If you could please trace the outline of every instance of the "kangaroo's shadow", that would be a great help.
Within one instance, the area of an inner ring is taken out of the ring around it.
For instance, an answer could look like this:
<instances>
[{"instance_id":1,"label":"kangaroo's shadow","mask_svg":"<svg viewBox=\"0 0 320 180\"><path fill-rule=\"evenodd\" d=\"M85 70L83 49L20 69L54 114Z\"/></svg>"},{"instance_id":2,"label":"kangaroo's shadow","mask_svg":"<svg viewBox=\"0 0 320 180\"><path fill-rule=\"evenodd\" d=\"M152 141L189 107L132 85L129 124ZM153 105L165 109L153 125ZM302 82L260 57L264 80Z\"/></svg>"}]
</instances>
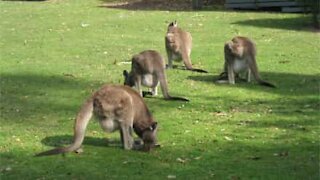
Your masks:
<instances>
[{"instance_id":1,"label":"kangaroo's shadow","mask_svg":"<svg viewBox=\"0 0 320 180\"><path fill-rule=\"evenodd\" d=\"M168 64L166 64L166 70L174 69L183 70L187 70L185 66L181 65L172 65L172 68L169 68Z\"/></svg>"},{"instance_id":2,"label":"kangaroo's shadow","mask_svg":"<svg viewBox=\"0 0 320 180\"><path fill-rule=\"evenodd\" d=\"M249 83L242 79L236 79L236 83L235 88L242 88L254 90L259 91L266 91L287 96L295 96L298 94L301 96L315 95L318 92L319 74L310 75L308 74L281 73L278 72L261 72L260 74L263 80L270 82L278 87L274 89L259 86L254 79ZM211 84L226 86L234 86L232 85L215 83L219 79L219 75L197 75L193 76L189 76L188 79L190 80L208 83Z\"/></svg>"},{"instance_id":3,"label":"kangaroo's shadow","mask_svg":"<svg viewBox=\"0 0 320 180\"><path fill-rule=\"evenodd\" d=\"M217 80L219 76L217 75L197 75L193 76L188 76L187 78L194 81L197 81L209 83L213 83Z\"/></svg>"},{"instance_id":4,"label":"kangaroo's shadow","mask_svg":"<svg viewBox=\"0 0 320 180\"><path fill-rule=\"evenodd\" d=\"M111 139L107 138L90 137L86 136L84 139L84 142L81 144L87 145L103 147L121 147L121 143L120 139L112 138ZM57 147L66 146L71 144L72 142L73 136L69 135L57 135L59 136L55 136L47 137L41 140L41 143L48 146Z\"/></svg>"},{"instance_id":5,"label":"kangaroo's shadow","mask_svg":"<svg viewBox=\"0 0 320 180\"><path fill-rule=\"evenodd\" d=\"M188 76L188 79L195 81L197 81L209 83L214 83L218 85L222 85L227 83L217 83L216 81L220 79L220 75L197 75L195 76ZM245 79L238 77L236 77L237 84L238 83L245 83L246 81ZM223 79L226 80L228 79Z\"/></svg>"}]
</instances>

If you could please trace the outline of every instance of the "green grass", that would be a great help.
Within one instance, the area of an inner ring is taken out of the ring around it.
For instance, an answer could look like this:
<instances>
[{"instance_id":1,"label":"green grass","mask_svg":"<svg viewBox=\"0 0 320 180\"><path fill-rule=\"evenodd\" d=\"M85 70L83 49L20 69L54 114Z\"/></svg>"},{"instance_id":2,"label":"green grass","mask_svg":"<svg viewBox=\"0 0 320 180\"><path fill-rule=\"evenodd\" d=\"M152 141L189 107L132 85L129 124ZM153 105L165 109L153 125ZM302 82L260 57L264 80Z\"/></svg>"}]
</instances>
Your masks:
<instances>
[{"instance_id":1,"label":"green grass","mask_svg":"<svg viewBox=\"0 0 320 180\"><path fill-rule=\"evenodd\" d=\"M104 1L70 0L54 0L45 2L0 1L1 96L0 103L0 179L166 179L173 176L179 179L319 179L319 77L320 57L319 50L320 35L309 30L309 18L296 14L265 13L261 12L204 11L196 12L150 10L146 11L136 11L99 7ZM194 42L192 55L193 63L196 67L208 70L209 75L174 69L167 72L171 94L188 97L191 101L190 103L164 101L161 97L144 99L159 123L159 138L162 148L146 153L122 150L119 145L119 133L105 134L95 121L91 122L87 130L83 153L79 155L72 153L50 157L34 158L34 154L61 145L68 145L72 139L73 120L81 104L90 93L105 83L123 84L122 71L131 67L120 62L129 60L132 55L146 49L156 49L165 56L164 39L167 22L177 19L180 26L192 33ZM263 78L278 85L277 89L262 87L254 83L240 83L233 86L215 84L214 80L221 71L223 63L223 43L237 34L250 37L255 40L258 48L258 64ZM107 146L105 137L116 142Z\"/></svg>"}]
</instances>

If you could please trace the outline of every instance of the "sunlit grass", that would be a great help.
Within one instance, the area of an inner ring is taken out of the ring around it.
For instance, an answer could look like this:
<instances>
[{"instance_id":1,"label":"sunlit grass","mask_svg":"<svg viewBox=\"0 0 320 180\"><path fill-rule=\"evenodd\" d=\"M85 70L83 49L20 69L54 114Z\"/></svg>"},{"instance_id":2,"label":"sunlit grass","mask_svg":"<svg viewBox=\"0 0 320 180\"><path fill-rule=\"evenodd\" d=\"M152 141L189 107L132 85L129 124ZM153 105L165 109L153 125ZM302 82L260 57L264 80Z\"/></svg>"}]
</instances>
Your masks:
<instances>
[{"instance_id":1,"label":"sunlit grass","mask_svg":"<svg viewBox=\"0 0 320 180\"><path fill-rule=\"evenodd\" d=\"M132 11L99 7L104 1L91 1L79 0L60 1L38 2L8 1L0 1L1 88L0 101L1 116L0 121L0 179L164 179L169 178L188 179L319 179L319 36L308 28L308 18L295 14L210 11L191 12L177 11ZM208 70L210 74L202 74L174 69L167 71L171 95L188 96L190 103L164 101L161 97L144 99L159 123L159 141L163 147L150 153L124 151L119 147L119 134L105 134L94 120L89 124L84 145L84 153L79 155L71 153L61 156L34 158L34 154L57 146L69 144L72 139L73 120L82 102L95 90L105 83L123 84L122 71L131 67L121 62L130 60L132 55L146 49L156 49L165 56L164 39L167 23L173 20L178 20L179 25L192 33L194 40L192 58L194 66ZM277 89L262 87L254 83L240 83L235 86L214 84L214 80L221 71L223 63L223 43L236 35L248 36L255 40L258 48L258 63L262 78L278 85ZM115 143L107 144L106 137Z\"/></svg>"}]
</instances>

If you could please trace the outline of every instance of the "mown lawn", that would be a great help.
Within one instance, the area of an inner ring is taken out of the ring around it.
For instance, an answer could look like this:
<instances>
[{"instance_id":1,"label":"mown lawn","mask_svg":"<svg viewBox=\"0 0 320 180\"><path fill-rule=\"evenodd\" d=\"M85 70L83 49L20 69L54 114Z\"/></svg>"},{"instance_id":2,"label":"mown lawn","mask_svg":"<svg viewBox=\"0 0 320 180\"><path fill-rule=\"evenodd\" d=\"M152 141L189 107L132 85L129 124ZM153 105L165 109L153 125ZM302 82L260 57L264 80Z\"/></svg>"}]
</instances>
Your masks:
<instances>
[{"instance_id":1,"label":"mown lawn","mask_svg":"<svg viewBox=\"0 0 320 180\"><path fill-rule=\"evenodd\" d=\"M52 0L48 1L0 1L0 49L1 85L0 107L1 113L0 124L0 179L174 179L319 179L319 72L320 58L319 49L320 35L309 28L309 18L298 14L287 14L259 12L205 11L196 12L186 11L131 10L100 7L105 2L97 0ZM144 98L159 123L159 141L162 147L149 153L125 151L120 148L118 133L105 134L94 120L88 126L82 154L72 153L48 157L34 158L34 154L58 146L70 144L72 138L73 120L82 103L91 93L105 83L123 84L122 70L130 68L130 65L122 62L129 61L132 55L146 49L156 49L165 56L164 40L167 24L173 20L178 20L179 25L192 33L194 42L192 57L194 66L208 70L209 75L176 69L167 71L171 94L187 97L192 101L188 103L164 101L160 96L156 98ZM222 70L223 60L223 43L236 35L248 36L255 40L258 47L258 64L263 78L276 84L279 88L275 89L260 86L254 83L240 83L233 86L215 84L214 81Z\"/></svg>"}]
</instances>

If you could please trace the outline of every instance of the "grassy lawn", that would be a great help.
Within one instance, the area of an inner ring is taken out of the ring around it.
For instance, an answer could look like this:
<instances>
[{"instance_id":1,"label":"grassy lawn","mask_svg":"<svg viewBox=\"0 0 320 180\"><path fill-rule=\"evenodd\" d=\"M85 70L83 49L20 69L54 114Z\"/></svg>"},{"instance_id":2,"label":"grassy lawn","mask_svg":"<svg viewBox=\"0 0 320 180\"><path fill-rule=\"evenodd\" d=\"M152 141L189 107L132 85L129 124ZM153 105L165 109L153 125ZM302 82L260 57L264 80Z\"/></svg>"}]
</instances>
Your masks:
<instances>
[{"instance_id":1,"label":"grassy lawn","mask_svg":"<svg viewBox=\"0 0 320 180\"><path fill-rule=\"evenodd\" d=\"M290 14L255 12L209 11L194 12L190 11L140 10L136 11L116 8L108 8L101 6L104 2L97 0L52 0L44 2L0 1L0 68L1 78L0 111L0 179L165 179L169 178L188 179L319 179L319 89L320 55L319 49L320 35L308 28L309 18L298 14ZM168 21L177 20L180 26L192 33L194 42L192 56L194 66L208 70L209 75L176 69L167 71L169 86L172 95L187 97L192 101L188 103L164 101L161 97L144 99L159 123L159 141L162 147L149 153L125 151L120 148L119 133L105 134L96 121L92 120L87 130L82 154L71 153L64 155L36 158L32 156L39 152L70 143L72 139L73 120L81 104L91 93L105 83L123 84L122 71L131 67L123 61L129 61L132 55L146 49L156 49L165 56L164 37ZM248 36L255 40L258 48L258 64L263 78L277 85L277 89L263 87L253 83L239 83L235 85L218 85L213 82L223 67L223 43L236 35Z\"/></svg>"}]
</instances>

